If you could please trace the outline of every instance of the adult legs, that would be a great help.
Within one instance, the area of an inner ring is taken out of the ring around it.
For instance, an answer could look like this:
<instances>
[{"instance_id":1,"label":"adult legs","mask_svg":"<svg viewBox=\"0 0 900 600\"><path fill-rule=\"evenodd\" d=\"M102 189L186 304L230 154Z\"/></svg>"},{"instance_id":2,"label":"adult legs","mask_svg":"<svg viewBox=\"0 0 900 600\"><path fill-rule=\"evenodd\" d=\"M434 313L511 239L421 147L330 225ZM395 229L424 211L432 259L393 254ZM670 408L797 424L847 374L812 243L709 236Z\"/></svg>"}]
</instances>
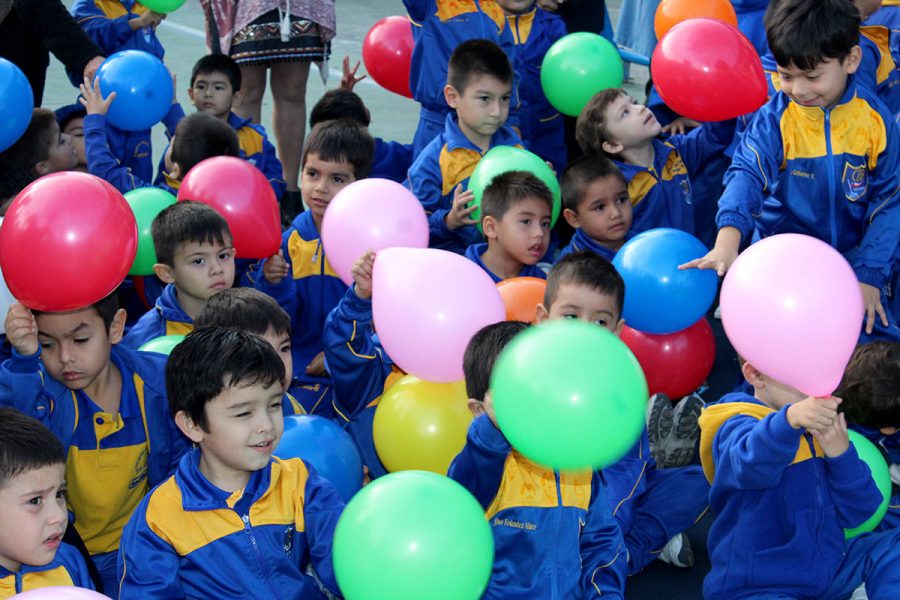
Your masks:
<instances>
[{"instance_id":1,"label":"adult legs","mask_svg":"<svg viewBox=\"0 0 900 600\"><path fill-rule=\"evenodd\" d=\"M261 106L266 84L267 67L263 65L240 65L242 81L241 90L241 101L234 108L234 112L243 118L250 118L258 125L261 121Z\"/></svg>"},{"instance_id":2,"label":"adult legs","mask_svg":"<svg viewBox=\"0 0 900 600\"><path fill-rule=\"evenodd\" d=\"M273 63L270 81L274 103L273 120L278 154L283 166L284 178L289 192L298 190L301 152L305 135L306 119L306 89L310 66L308 62Z\"/></svg>"}]
</instances>

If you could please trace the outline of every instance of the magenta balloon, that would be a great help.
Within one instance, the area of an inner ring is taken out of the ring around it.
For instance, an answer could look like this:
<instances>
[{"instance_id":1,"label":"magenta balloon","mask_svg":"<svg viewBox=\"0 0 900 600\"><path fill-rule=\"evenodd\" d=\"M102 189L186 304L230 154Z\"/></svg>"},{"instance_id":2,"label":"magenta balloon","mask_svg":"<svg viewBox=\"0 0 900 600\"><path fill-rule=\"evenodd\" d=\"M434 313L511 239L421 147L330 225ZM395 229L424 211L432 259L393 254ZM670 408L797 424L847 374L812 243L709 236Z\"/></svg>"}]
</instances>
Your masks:
<instances>
[{"instance_id":1,"label":"magenta balloon","mask_svg":"<svg viewBox=\"0 0 900 600\"><path fill-rule=\"evenodd\" d=\"M857 342L864 314L861 291L854 271L841 254L821 240L800 234L780 234L762 240L741 253L725 277L721 290L720 303L723 325L729 340L739 354L762 373L812 396L828 396L836 389Z\"/></svg>"},{"instance_id":2,"label":"magenta balloon","mask_svg":"<svg viewBox=\"0 0 900 600\"><path fill-rule=\"evenodd\" d=\"M463 378L462 359L465 348L472 336L483 326L505 320L505 308L500 295L490 276L473 262L458 254L434 249L390 248L376 254L373 277L373 314L375 326L384 349L400 368L426 381L445 383L457 381Z\"/></svg>"},{"instance_id":3,"label":"magenta balloon","mask_svg":"<svg viewBox=\"0 0 900 600\"><path fill-rule=\"evenodd\" d=\"M327 208L322 225L322 240L330 264L339 277L348 285L352 285L351 267L368 249L377 250L394 247L427 248L429 239L428 220L422 205L410 191L399 183L387 179L371 178L354 182L337 193Z\"/></svg>"},{"instance_id":4,"label":"magenta balloon","mask_svg":"<svg viewBox=\"0 0 900 600\"><path fill-rule=\"evenodd\" d=\"M65 587L61 586L55 586L51 587L45 587L20 593L11 598L18 600L109 600L107 596L91 590L83 588L69 586Z\"/></svg>"}]
</instances>

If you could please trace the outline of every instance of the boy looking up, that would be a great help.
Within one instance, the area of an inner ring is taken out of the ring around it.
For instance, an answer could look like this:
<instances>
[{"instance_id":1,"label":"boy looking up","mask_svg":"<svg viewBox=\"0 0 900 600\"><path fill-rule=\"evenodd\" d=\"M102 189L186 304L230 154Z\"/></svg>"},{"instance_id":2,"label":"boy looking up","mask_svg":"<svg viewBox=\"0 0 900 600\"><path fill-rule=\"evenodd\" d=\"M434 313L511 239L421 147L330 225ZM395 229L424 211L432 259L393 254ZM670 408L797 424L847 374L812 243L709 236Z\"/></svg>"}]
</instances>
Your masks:
<instances>
[{"instance_id":1,"label":"boy looking up","mask_svg":"<svg viewBox=\"0 0 900 600\"><path fill-rule=\"evenodd\" d=\"M313 577L306 572L310 565L333 594L338 590L333 574L331 549L335 526L344 506L332 485L301 459L282 460L271 456L283 433L282 398L283 363L269 343L258 336L229 328L205 327L197 329L172 350L166 369L166 382L177 427L197 446L182 458L175 473L143 500L126 528L123 537L119 568L122 598L186 598L195 599L249 597L316 599L323 597Z\"/></svg>"},{"instance_id":2,"label":"boy looking up","mask_svg":"<svg viewBox=\"0 0 900 600\"><path fill-rule=\"evenodd\" d=\"M180 201L164 209L153 220L151 231L158 262L154 266L154 274L167 285L153 308L143 315L124 338L123 345L136 349L146 342L163 335L185 335L193 329L193 323L211 296L233 286L235 274L233 239L226 221L214 208L200 202Z\"/></svg>"},{"instance_id":3,"label":"boy looking up","mask_svg":"<svg viewBox=\"0 0 900 600\"><path fill-rule=\"evenodd\" d=\"M470 215L476 208L468 205L473 197L472 192L462 192L481 157L491 148L501 145L521 145L519 138L510 128L504 126L509 113L513 71L506 54L496 44L475 38L460 44L450 57L444 95L452 111L446 115L443 131L424 148L410 167L407 186L420 201L429 217L430 247L449 250L462 254L469 245L480 241L481 237Z\"/></svg>"},{"instance_id":4,"label":"boy looking up","mask_svg":"<svg viewBox=\"0 0 900 600\"><path fill-rule=\"evenodd\" d=\"M547 250L550 238L550 225L553 199L552 194L545 184L531 173L522 171L512 171L496 176L484 190L481 203L482 226L487 242L472 245L466 251L465 256L477 264L489 274L495 283L514 277L531 277L546 278L544 271L536 266Z\"/></svg>"}]
</instances>

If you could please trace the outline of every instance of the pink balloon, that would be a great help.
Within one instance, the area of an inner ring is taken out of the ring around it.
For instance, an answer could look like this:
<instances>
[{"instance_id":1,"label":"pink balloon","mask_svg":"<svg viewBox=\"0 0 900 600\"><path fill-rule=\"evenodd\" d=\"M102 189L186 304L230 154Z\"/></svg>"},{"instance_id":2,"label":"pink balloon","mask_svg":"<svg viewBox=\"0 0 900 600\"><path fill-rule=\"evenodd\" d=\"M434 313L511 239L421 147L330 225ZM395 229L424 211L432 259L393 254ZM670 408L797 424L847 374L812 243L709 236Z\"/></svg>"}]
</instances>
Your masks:
<instances>
[{"instance_id":1,"label":"pink balloon","mask_svg":"<svg viewBox=\"0 0 900 600\"><path fill-rule=\"evenodd\" d=\"M841 254L821 240L800 234L781 234L761 240L742 253L729 270L722 285L720 300L722 320L728 339L739 354L763 374L812 396L828 396L836 389L857 342L864 314L861 291L854 271Z\"/></svg>"},{"instance_id":2,"label":"pink balloon","mask_svg":"<svg viewBox=\"0 0 900 600\"><path fill-rule=\"evenodd\" d=\"M446 383L463 379L462 361L465 348L472 336L482 327L505 320L505 308L501 297L490 276L474 263L460 255L435 249L390 248L377 253L373 273L373 314L375 326L384 349L400 368L426 381Z\"/></svg>"},{"instance_id":3,"label":"pink balloon","mask_svg":"<svg viewBox=\"0 0 900 600\"><path fill-rule=\"evenodd\" d=\"M54 586L52 587L45 587L21 593L11 597L18 600L109 600L107 596L94 591L83 588L73 587Z\"/></svg>"},{"instance_id":4,"label":"pink balloon","mask_svg":"<svg viewBox=\"0 0 900 600\"><path fill-rule=\"evenodd\" d=\"M379 250L394 247L427 248L429 239L428 220L422 205L410 191L399 183L387 179L372 178L355 181L337 193L327 208L322 225L322 240L330 264L339 277L348 285L352 285L351 267L368 249Z\"/></svg>"}]
</instances>

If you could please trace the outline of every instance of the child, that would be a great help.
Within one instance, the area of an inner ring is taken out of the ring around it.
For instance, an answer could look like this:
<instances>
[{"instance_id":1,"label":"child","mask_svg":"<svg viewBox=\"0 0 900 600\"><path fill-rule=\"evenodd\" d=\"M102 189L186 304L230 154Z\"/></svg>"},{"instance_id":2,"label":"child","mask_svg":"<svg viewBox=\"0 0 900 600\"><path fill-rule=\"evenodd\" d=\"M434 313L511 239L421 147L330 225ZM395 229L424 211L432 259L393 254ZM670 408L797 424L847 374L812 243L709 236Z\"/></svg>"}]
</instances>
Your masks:
<instances>
[{"instance_id":1,"label":"child","mask_svg":"<svg viewBox=\"0 0 900 600\"><path fill-rule=\"evenodd\" d=\"M900 577L896 568L900 553L900 530L863 534L845 541L844 529L858 526L873 514L882 499L868 468L849 443L845 419L836 411L842 400L832 397L812 398L764 374L746 362L741 369L755 394L735 393L725 395L720 402L706 408L701 417L701 457L705 474L711 482L710 503L717 516L708 534L712 568L704 581L704 597L710 600L757 597L777 598L847 598L862 581L870 598L900 598Z\"/></svg>"},{"instance_id":2,"label":"child","mask_svg":"<svg viewBox=\"0 0 900 600\"><path fill-rule=\"evenodd\" d=\"M74 515L74 524L102 577L105 594L116 597L116 558L123 526L146 493L169 476L187 445L168 412L163 376L166 356L152 353L138 353L120 345L126 313L118 308L115 293L91 306L64 313L34 313L19 303L12 305L6 318L6 335L13 348L12 358L0 365L0 405L11 406L41 420L61 441L66 452L66 477L68 508Z\"/></svg>"},{"instance_id":3,"label":"child","mask_svg":"<svg viewBox=\"0 0 900 600\"><path fill-rule=\"evenodd\" d=\"M283 364L269 343L255 335L228 328L207 327L195 330L171 352L165 375L172 413L180 430L197 446L179 461L176 473L145 498L124 531L120 560L121 596L125 598L217 598L258 597L312 599L323 597L308 570L310 566L332 592L338 593L332 566L331 543L343 504L332 485L301 459L282 460L271 456L283 432L282 401Z\"/></svg>"},{"instance_id":4,"label":"child","mask_svg":"<svg viewBox=\"0 0 900 600\"><path fill-rule=\"evenodd\" d=\"M410 168L407 185L422 204L429 216L430 246L463 254L469 245L482 240L470 216L476 207L467 205L474 197L471 192L461 192L479 160L489 149L501 145L521 145L519 138L505 123L509 112L513 73L508 57L495 43L476 39L461 43L451 55L444 94L448 105L453 109L445 118L444 130L423 149Z\"/></svg>"},{"instance_id":5,"label":"child","mask_svg":"<svg viewBox=\"0 0 900 600\"><path fill-rule=\"evenodd\" d=\"M569 244L559 252L557 261L574 252L588 250L611 261L617 252L632 235L631 228L633 211L624 175L611 160L602 155L595 154L578 158L567 166L561 178L561 190L564 219L576 230Z\"/></svg>"},{"instance_id":6,"label":"child","mask_svg":"<svg viewBox=\"0 0 900 600\"><path fill-rule=\"evenodd\" d=\"M778 65L782 90L760 109L742 139L726 177L726 189L719 202L718 231L715 247L705 256L683 266L715 269L723 276L737 256L741 241L783 233L800 233L820 238L842 252L853 266L860 283L866 309L865 332L889 339L900 339L900 331L883 307L888 306L884 290L893 270L900 206L896 193L900 180L900 133L890 113L868 88L857 85L853 76L860 64L859 13L848 0L783 0L770 6L765 17L769 42Z\"/></svg>"},{"instance_id":7,"label":"child","mask_svg":"<svg viewBox=\"0 0 900 600\"><path fill-rule=\"evenodd\" d=\"M195 327L213 326L230 327L260 336L271 345L283 362L285 370L283 385L285 397L282 406L284 416L299 414L311 414L328 417L332 416L331 405L324 401L314 406L305 407L300 404L292 393L299 386L293 378L291 343L291 319L273 298L257 290L246 287L224 289L212 296L207 302L195 321Z\"/></svg>"},{"instance_id":8,"label":"child","mask_svg":"<svg viewBox=\"0 0 900 600\"><path fill-rule=\"evenodd\" d=\"M674 135L663 141L657 139L662 130L652 111L620 89L606 89L596 94L579 114L576 126L576 138L580 147L586 154L603 153L612 158L627 180L629 197L634 208L633 234L655 228L670 227L694 233L694 214L691 179L699 175L708 160L724 151L732 141L735 122L711 123L697 128L685 135Z\"/></svg>"},{"instance_id":9,"label":"child","mask_svg":"<svg viewBox=\"0 0 900 600\"><path fill-rule=\"evenodd\" d=\"M900 0L868 0L875 10L871 12L865 23L867 25L880 25L885 26L892 30L896 31L900 30ZM876 3L880 4L880 8L874 7Z\"/></svg>"},{"instance_id":10,"label":"child","mask_svg":"<svg viewBox=\"0 0 900 600\"><path fill-rule=\"evenodd\" d=\"M65 499L65 453L59 440L38 421L11 408L0 408L0 599L33 589L48 586L77 586L94 590L84 560L75 549L62 541L68 522Z\"/></svg>"},{"instance_id":11,"label":"child","mask_svg":"<svg viewBox=\"0 0 900 600\"><path fill-rule=\"evenodd\" d=\"M477 332L466 348L463 365L470 410L477 416L468 430L466 444L450 465L448 476L463 485L479 500L492 527L495 547L495 559L492 574L483 599L583 598L595 595L623 599L625 583L625 551L621 533L610 512L602 477L597 471L558 472L540 466L526 459L511 446L497 426L488 385L494 361L509 341L528 326L524 322L512 321L490 325Z\"/></svg>"},{"instance_id":12,"label":"child","mask_svg":"<svg viewBox=\"0 0 900 600\"><path fill-rule=\"evenodd\" d=\"M547 251L550 237L550 224L553 200L552 193L542 181L529 172L512 171L497 175L484 190L481 203L481 215L482 229L488 242L471 245L464 255L485 270L495 283L514 277L534 277L546 279L545 273L537 264Z\"/></svg>"},{"instance_id":13,"label":"child","mask_svg":"<svg viewBox=\"0 0 900 600\"><path fill-rule=\"evenodd\" d=\"M554 43L567 34L564 22L558 15L535 6L534 0L496 0L505 13L516 47L514 70L520 79L518 89L520 104L518 111L518 121L522 139L526 147L551 165L555 172L561 171L567 163L567 153L563 117L551 105L544 94L540 79L540 70L545 54Z\"/></svg>"},{"instance_id":14,"label":"child","mask_svg":"<svg viewBox=\"0 0 900 600\"><path fill-rule=\"evenodd\" d=\"M154 266L154 273L166 286L152 309L141 317L123 339L123 346L136 349L148 341L164 335L185 335L193 329L193 323L211 296L233 286L235 273L233 239L226 221L215 209L203 203L191 201L180 201L162 210L153 220L151 231L158 262Z\"/></svg>"},{"instance_id":15,"label":"child","mask_svg":"<svg viewBox=\"0 0 900 600\"><path fill-rule=\"evenodd\" d=\"M292 347L294 375L300 382L298 401L304 406L318 406L328 396L330 381L324 362L322 330L326 317L338 302L347 288L328 263L320 238L321 227L326 208L336 193L351 183L368 176L375 144L366 130L351 121L338 120L320 123L313 128L307 138L302 157L301 192L310 210L298 215L283 236L281 250L248 273L254 287L272 296L291 317Z\"/></svg>"},{"instance_id":16,"label":"child","mask_svg":"<svg viewBox=\"0 0 900 600\"><path fill-rule=\"evenodd\" d=\"M475 0L463 3L452 0L403 0L413 27L414 45L410 70L410 87L413 97L421 106L419 121L413 141L413 156L418 156L430 142L444 131L447 118L454 108L447 97L445 85L449 80L448 62L455 48L469 40L478 39L494 44L501 48L510 64L514 62L516 51L512 33L501 8L496 0ZM518 86L514 84L507 94L517 96L511 106L518 107ZM512 118L509 125L518 125L518 118ZM513 78L511 73L508 82L513 84Z\"/></svg>"},{"instance_id":17,"label":"child","mask_svg":"<svg viewBox=\"0 0 900 600\"><path fill-rule=\"evenodd\" d=\"M68 136L71 140L76 153L77 163L73 170L81 172L88 172L85 148L83 126L83 120L86 114L85 108L80 104L76 103L58 108L54 112L61 131Z\"/></svg>"}]
</instances>

